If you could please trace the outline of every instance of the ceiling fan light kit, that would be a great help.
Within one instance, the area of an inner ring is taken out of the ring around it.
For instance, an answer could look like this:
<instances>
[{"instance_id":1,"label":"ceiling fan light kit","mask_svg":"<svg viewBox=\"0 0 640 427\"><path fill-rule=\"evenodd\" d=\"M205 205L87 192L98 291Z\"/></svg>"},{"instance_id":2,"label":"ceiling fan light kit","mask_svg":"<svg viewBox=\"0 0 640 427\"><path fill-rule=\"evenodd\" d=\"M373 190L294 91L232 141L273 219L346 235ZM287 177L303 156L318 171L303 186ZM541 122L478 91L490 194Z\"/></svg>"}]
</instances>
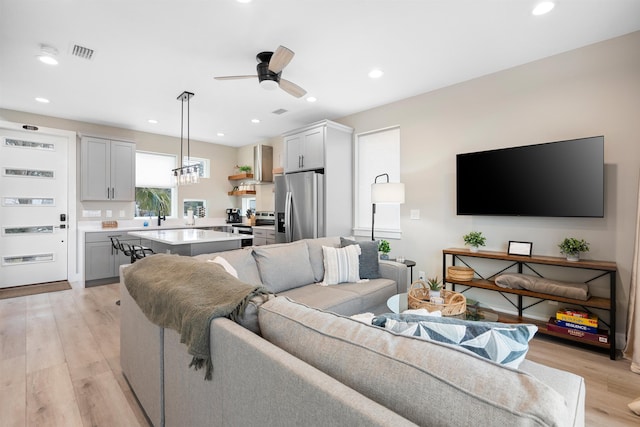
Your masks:
<instances>
[{"instance_id":1,"label":"ceiling fan light kit","mask_svg":"<svg viewBox=\"0 0 640 427\"><path fill-rule=\"evenodd\" d=\"M257 75L219 76L214 78L218 80L232 80L252 78L257 77L260 84L263 88L270 90L274 89L278 87L296 98L300 98L306 94L306 90L292 82L281 78L282 71L291 61L295 53L289 49L283 46L279 46L275 52L265 51L257 54L256 59L258 63L256 69Z\"/></svg>"}]
</instances>

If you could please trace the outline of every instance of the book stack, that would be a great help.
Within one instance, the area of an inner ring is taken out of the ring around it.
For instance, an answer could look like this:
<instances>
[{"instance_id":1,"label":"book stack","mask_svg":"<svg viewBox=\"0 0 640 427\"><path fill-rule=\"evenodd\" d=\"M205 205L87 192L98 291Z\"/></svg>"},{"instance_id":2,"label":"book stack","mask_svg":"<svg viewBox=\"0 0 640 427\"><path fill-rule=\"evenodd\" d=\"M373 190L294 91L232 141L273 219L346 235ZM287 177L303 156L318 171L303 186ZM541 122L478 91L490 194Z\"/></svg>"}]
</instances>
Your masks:
<instances>
[{"instance_id":1,"label":"book stack","mask_svg":"<svg viewBox=\"0 0 640 427\"><path fill-rule=\"evenodd\" d=\"M555 317L550 318L547 328L550 331L572 336L587 341L596 342L604 344L608 344L608 332L605 330L598 329L598 319L597 315L577 310L567 309L562 309L557 312Z\"/></svg>"}]
</instances>

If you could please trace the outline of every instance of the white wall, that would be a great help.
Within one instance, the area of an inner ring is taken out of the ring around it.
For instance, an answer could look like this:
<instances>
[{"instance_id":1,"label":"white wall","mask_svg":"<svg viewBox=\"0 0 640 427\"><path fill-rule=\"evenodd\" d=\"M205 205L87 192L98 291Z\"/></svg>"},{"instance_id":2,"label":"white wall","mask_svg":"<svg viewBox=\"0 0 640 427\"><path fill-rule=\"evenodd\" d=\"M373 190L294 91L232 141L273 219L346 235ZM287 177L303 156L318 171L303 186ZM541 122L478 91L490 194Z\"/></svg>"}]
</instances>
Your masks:
<instances>
[{"instance_id":1,"label":"white wall","mask_svg":"<svg viewBox=\"0 0 640 427\"><path fill-rule=\"evenodd\" d=\"M566 236L585 238L592 246L585 258L616 261L618 265L618 333L625 330L640 167L640 31L631 34L459 84L336 120L354 128L356 134L399 124L401 133L401 179L406 189L406 202L401 209L403 239L391 242L393 255L402 255L417 262L415 271L425 270L428 276L441 275L442 248L463 246L462 235L472 230L482 231L487 237L487 250L505 251L509 240L532 241L534 254L560 256L557 244ZM455 216L455 155L459 153L577 138L596 135L605 135L605 218L594 219ZM507 308L499 298L493 298L485 292L468 294L497 307ZM420 209L421 220L409 220L410 209ZM558 308L542 304L538 309L553 312Z\"/></svg>"}]
</instances>

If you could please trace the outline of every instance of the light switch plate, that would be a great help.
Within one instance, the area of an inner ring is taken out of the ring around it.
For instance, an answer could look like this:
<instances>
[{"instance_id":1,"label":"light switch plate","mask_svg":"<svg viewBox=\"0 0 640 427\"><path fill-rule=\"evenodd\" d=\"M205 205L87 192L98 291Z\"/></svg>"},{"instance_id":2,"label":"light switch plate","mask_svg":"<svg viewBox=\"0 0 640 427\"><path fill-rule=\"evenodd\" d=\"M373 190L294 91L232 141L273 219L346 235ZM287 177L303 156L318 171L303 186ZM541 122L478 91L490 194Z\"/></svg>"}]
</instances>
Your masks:
<instances>
[{"instance_id":1,"label":"light switch plate","mask_svg":"<svg viewBox=\"0 0 640 427\"><path fill-rule=\"evenodd\" d=\"M105 215L107 218L111 218L113 216L112 211L113 210L106 210Z\"/></svg>"}]
</instances>

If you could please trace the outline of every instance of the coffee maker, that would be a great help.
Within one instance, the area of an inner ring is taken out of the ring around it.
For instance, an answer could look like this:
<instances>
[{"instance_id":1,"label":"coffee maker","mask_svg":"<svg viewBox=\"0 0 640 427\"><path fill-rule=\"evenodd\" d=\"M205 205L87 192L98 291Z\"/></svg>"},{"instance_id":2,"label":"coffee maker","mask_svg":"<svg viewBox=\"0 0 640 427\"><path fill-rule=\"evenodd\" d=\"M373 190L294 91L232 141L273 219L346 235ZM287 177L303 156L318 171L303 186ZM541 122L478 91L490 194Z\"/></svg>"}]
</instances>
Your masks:
<instances>
[{"instance_id":1,"label":"coffee maker","mask_svg":"<svg viewBox=\"0 0 640 427\"><path fill-rule=\"evenodd\" d=\"M240 209L236 208L228 208L227 210L226 208L227 218L226 223L240 223L242 222L240 214Z\"/></svg>"}]
</instances>

